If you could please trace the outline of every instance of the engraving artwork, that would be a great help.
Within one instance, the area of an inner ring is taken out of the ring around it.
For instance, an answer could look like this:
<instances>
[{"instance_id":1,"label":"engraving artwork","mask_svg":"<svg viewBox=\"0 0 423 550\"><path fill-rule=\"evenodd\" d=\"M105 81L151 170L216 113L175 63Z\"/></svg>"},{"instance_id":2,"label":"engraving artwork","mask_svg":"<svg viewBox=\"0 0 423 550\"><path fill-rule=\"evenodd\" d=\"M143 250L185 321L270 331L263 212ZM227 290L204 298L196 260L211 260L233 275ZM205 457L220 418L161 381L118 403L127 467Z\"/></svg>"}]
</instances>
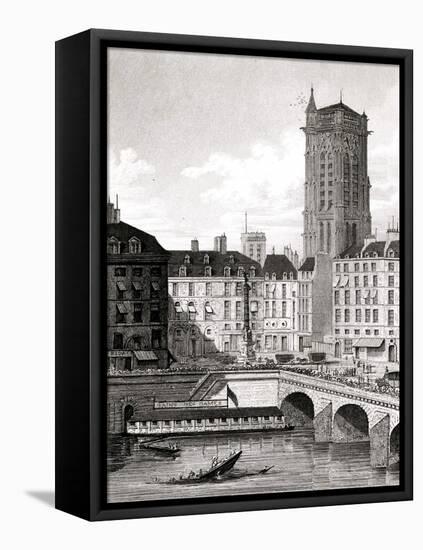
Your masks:
<instances>
[{"instance_id":1,"label":"engraving artwork","mask_svg":"<svg viewBox=\"0 0 423 550\"><path fill-rule=\"evenodd\" d=\"M397 66L343 62L108 48L108 66L107 306L107 500L113 503L399 485L400 466L399 359L400 355L399 114L399 75Z\"/></svg>"}]
</instances>

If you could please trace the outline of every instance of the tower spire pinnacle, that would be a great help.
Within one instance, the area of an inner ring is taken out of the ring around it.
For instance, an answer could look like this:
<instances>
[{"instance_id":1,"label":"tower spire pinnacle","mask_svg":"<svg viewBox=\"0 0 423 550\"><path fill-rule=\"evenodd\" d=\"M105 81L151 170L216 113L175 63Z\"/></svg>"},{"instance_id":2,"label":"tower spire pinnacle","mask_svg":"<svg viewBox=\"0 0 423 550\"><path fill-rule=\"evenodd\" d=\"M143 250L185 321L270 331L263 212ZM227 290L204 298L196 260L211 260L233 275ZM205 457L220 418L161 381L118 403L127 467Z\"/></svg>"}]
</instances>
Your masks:
<instances>
[{"instance_id":1,"label":"tower spire pinnacle","mask_svg":"<svg viewBox=\"0 0 423 550\"><path fill-rule=\"evenodd\" d=\"M314 91L313 84L311 85L310 96L309 101L306 109L306 113L307 113L318 110L316 108L316 106L314 96Z\"/></svg>"}]
</instances>

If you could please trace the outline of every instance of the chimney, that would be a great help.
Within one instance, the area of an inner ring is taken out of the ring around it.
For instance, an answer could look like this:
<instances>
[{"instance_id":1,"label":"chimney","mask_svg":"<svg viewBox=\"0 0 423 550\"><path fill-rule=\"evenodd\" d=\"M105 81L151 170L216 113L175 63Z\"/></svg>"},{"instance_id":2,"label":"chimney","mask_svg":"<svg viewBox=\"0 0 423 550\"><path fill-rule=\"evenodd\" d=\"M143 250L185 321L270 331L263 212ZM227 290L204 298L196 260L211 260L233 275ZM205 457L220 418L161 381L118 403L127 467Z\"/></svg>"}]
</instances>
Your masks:
<instances>
[{"instance_id":1,"label":"chimney","mask_svg":"<svg viewBox=\"0 0 423 550\"><path fill-rule=\"evenodd\" d=\"M223 254L227 254L227 238L224 232L223 234L214 238L214 251L219 252Z\"/></svg>"},{"instance_id":2,"label":"chimney","mask_svg":"<svg viewBox=\"0 0 423 550\"><path fill-rule=\"evenodd\" d=\"M366 247L371 243L376 242L376 236L371 234L369 235L367 235L364 239L364 247Z\"/></svg>"},{"instance_id":3,"label":"chimney","mask_svg":"<svg viewBox=\"0 0 423 550\"><path fill-rule=\"evenodd\" d=\"M386 232L386 249L388 248L390 243L393 241L399 240L400 238L399 225L398 220L395 224L395 220L393 216L392 221L392 225L388 224L388 228Z\"/></svg>"},{"instance_id":4,"label":"chimney","mask_svg":"<svg viewBox=\"0 0 423 550\"><path fill-rule=\"evenodd\" d=\"M109 199L107 205L107 224L112 224L119 223L120 221L120 211L117 207L115 208L113 203L111 202L109 197ZM116 198L117 200L117 195Z\"/></svg>"},{"instance_id":5,"label":"chimney","mask_svg":"<svg viewBox=\"0 0 423 550\"><path fill-rule=\"evenodd\" d=\"M197 238L193 238L195 239L191 240L191 251L194 252L199 252L199 242Z\"/></svg>"}]
</instances>

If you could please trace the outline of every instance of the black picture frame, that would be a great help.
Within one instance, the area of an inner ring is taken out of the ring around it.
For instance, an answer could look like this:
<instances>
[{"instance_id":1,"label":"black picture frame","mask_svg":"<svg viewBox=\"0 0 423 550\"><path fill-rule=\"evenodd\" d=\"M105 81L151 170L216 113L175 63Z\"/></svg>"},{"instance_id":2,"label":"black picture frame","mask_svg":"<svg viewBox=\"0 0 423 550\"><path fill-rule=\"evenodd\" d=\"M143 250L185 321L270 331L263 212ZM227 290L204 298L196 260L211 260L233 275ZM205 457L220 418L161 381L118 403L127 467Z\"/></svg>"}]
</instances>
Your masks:
<instances>
[{"instance_id":1,"label":"black picture frame","mask_svg":"<svg viewBox=\"0 0 423 550\"><path fill-rule=\"evenodd\" d=\"M410 500L412 496L413 473L412 444L413 420L413 320L413 255L412 183L413 173L413 55L412 50L271 41L92 29L56 42L56 385L56 508L88 520L101 520L331 505ZM400 70L400 165L401 295L400 317L401 357L401 469L399 486L287 493L115 504L107 504L105 498L105 380L104 311L105 305L104 251L107 153L106 146L106 49L112 47L134 48L358 62L398 65Z\"/></svg>"}]
</instances>

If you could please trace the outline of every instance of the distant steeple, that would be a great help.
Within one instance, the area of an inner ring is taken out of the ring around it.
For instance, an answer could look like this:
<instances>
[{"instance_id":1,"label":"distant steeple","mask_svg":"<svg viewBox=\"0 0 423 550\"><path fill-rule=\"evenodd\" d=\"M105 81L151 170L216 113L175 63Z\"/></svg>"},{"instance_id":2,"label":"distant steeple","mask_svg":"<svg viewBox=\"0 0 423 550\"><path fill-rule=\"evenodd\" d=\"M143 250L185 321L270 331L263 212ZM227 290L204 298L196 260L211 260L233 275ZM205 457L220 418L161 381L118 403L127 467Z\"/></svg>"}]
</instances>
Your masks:
<instances>
[{"instance_id":1,"label":"distant steeple","mask_svg":"<svg viewBox=\"0 0 423 550\"><path fill-rule=\"evenodd\" d=\"M314 96L314 90L312 86L311 89L310 98L306 109L306 113L312 112L317 110L316 107Z\"/></svg>"}]
</instances>

